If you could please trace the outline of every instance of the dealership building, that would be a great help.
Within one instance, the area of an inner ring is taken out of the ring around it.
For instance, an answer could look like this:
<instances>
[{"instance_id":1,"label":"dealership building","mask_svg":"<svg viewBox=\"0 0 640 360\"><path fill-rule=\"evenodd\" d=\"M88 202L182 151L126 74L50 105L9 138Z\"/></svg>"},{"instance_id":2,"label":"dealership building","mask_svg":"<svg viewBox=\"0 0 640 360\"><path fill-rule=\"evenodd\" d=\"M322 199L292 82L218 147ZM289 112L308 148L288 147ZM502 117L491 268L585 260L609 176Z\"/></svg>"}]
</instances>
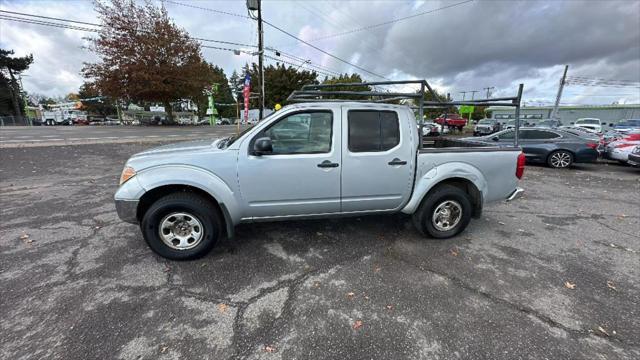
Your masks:
<instances>
[{"instance_id":1,"label":"dealership building","mask_svg":"<svg viewBox=\"0 0 640 360\"><path fill-rule=\"evenodd\" d=\"M640 104L632 105L590 105L560 106L558 110L558 118L564 125L568 125L580 118L597 118L608 124L610 123L614 124L626 119L640 119ZM538 107L526 106L521 107L521 119L531 123L550 118L553 110L553 106L540 106ZM515 109L504 107L490 107L485 110L491 113L491 118L497 119L502 122L515 118Z\"/></svg>"}]
</instances>

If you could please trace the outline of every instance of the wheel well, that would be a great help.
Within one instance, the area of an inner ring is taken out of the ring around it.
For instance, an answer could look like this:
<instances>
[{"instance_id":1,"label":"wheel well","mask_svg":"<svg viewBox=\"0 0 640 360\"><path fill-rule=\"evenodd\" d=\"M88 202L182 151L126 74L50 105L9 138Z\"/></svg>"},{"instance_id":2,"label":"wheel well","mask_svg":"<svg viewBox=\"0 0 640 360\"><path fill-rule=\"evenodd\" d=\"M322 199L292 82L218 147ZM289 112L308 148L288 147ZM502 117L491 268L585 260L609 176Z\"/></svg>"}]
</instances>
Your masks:
<instances>
[{"instance_id":1,"label":"wheel well","mask_svg":"<svg viewBox=\"0 0 640 360\"><path fill-rule=\"evenodd\" d=\"M439 187L443 185L448 185L458 187L469 195L473 207L472 212L472 218L480 218L482 211L482 204L483 204L481 191L469 180L464 178L449 178L444 180L443 180L431 188L424 198L426 198L429 194L433 192Z\"/></svg>"},{"instance_id":2,"label":"wheel well","mask_svg":"<svg viewBox=\"0 0 640 360\"><path fill-rule=\"evenodd\" d=\"M151 205L156 201L162 197L177 192L189 192L197 194L211 201L215 206L214 210L218 212L219 217L223 223L223 228L227 227L226 220L219 203L214 197L207 192L197 187L186 185L163 185L147 191L140 199L137 209L137 218L140 223L142 218Z\"/></svg>"}]
</instances>

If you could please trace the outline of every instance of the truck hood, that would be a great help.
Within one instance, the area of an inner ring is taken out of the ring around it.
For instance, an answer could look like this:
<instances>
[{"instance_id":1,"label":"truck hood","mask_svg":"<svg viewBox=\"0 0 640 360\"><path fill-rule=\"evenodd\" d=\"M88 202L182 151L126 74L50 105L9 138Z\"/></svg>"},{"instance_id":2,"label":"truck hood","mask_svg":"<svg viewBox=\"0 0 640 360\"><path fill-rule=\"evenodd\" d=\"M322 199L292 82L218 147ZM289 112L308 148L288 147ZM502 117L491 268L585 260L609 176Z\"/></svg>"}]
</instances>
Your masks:
<instances>
[{"instance_id":1,"label":"truck hood","mask_svg":"<svg viewBox=\"0 0 640 360\"><path fill-rule=\"evenodd\" d=\"M211 139L201 139L203 140L188 141L165 145L153 148L134 154L131 159L150 156L157 155L168 155L168 153L175 154L182 154L186 152L198 152L204 150L217 150L217 146L215 146L220 139L213 140Z\"/></svg>"}]
</instances>

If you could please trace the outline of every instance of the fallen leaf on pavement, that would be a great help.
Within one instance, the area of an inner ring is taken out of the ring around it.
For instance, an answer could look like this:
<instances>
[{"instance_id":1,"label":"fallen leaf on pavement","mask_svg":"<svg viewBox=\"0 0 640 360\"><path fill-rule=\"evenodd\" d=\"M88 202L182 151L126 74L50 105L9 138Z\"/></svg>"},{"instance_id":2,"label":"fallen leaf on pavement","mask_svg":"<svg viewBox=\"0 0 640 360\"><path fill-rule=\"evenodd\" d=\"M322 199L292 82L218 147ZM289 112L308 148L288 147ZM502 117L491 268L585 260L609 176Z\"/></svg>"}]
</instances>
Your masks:
<instances>
[{"instance_id":1,"label":"fallen leaf on pavement","mask_svg":"<svg viewBox=\"0 0 640 360\"><path fill-rule=\"evenodd\" d=\"M501 225L505 225L505 223L500 221L498 223Z\"/></svg>"},{"instance_id":2,"label":"fallen leaf on pavement","mask_svg":"<svg viewBox=\"0 0 640 360\"><path fill-rule=\"evenodd\" d=\"M597 330L602 334L606 336L610 336L609 334L602 326L598 326Z\"/></svg>"},{"instance_id":3,"label":"fallen leaf on pavement","mask_svg":"<svg viewBox=\"0 0 640 360\"><path fill-rule=\"evenodd\" d=\"M575 289L576 285L575 283L572 283L568 281L565 281L564 286L569 289Z\"/></svg>"},{"instance_id":4,"label":"fallen leaf on pavement","mask_svg":"<svg viewBox=\"0 0 640 360\"><path fill-rule=\"evenodd\" d=\"M264 351L271 353L276 352L277 352L277 349L273 346L267 345L264 347Z\"/></svg>"},{"instance_id":5,"label":"fallen leaf on pavement","mask_svg":"<svg viewBox=\"0 0 640 360\"><path fill-rule=\"evenodd\" d=\"M362 327L363 326L363 322L360 320L356 320L352 326L352 328L356 330Z\"/></svg>"},{"instance_id":6,"label":"fallen leaf on pavement","mask_svg":"<svg viewBox=\"0 0 640 360\"><path fill-rule=\"evenodd\" d=\"M171 268L169 266L165 265L164 272L170 272L171 270Z\"/></svg>"},{"instance_id":7,"label":"fallen leaf on pavement","mask_svg":"<svg viewBox=\"0 0 640 360\"><path fill-rule=\"evenodd\" d=\"M350 292L348 293L347 294L347 298L352 299L355 295L355 293L354 292Z\"/></svg>"},{"instance_id":8,"label":"fallen leaf on pavement","mask_svg":"<svg viewBox=\"0 0 640 360\"><path fill-rule=\"evenodd\" d=\"M457 256L459 255L459 251L457 247L454 247L450 249L449 252L452 256Z\"/></svg>"},{"instance_id":9,"label":"fallen leaf on pavement","mask_svg":"<svg viewBox=\"0 0 640 360\"><path fill-rule=\"evenodd\" d=\"M229 306L223 303L221 303L217 305L218 311L221 313L225 313L228 307Z\"/></svg>"},{"instance_id":10,"label":"fallen leaf on pavement","mask_svg":"<svg viewBox=\"0 0 640 360\"><path fill-rule=\"evenodd\" d=\"M386 306L387 311L388 310L392 310L393 309L393 305L389 304L387 305Z\"/></svg>"},{"instance_id":11,"label":"fallen leaf on pavement","mask_svg":"<svg viewBox=\"0 0 640 360\"><path fill-rule=\"evenodd\" d=\"M25 233L23 233L20 237L21 240L25 240L29 238L29 235Z\"/></svg>"},{"instance_id":12,"label":"fallen leaf on pavement","mask_svg":"<svg viewBox=\"0 0 640 360\"><path fill-rule=\"evenodd\" d=\"M374 270L374 272L379 272L381 269L381 267L375 267Z\"/></svg>"},{"instance_id":13,"label":"fallen leaf on pavement","mask_svg":"<svg viewBox=\"0 0 640 360\"><path fill-rule=\"evenodd\" d=\"M613 290L617 291L617 289L613 282L609 280L606 283L608 287L609 288Z\"/></svg>"},{"instance_id":14,"label":"fallen leaf on pavement","mask_svg":"<svg viewBox=\"0 0 640 360\"><path fill-rule=\"evenodd\" d=\"M161 353L165 353L168 348L167 346L162 346L160 350Z\"/></svg>"},{"instance_id":15,"label":"fallen leaf on pavement","mask_svg":"<svg viewBox=\"0 0 640 360\"><path fill-rule=\"evenodd\" d=\"M313 286L316 288L320 287L320 282L316 282L318 281L314 282Z\"/></svg>"}]
</instances>

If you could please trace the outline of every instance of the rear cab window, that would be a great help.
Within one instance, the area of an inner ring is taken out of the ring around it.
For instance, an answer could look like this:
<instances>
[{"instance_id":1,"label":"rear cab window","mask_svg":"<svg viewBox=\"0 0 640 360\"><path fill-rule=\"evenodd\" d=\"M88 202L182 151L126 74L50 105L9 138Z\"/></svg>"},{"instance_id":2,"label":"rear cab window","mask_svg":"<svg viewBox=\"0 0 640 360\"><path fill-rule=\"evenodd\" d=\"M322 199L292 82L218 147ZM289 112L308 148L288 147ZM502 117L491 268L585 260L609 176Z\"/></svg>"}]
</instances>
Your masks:
<instances>
[{"instance_id":1,"label":"rear cab window","mask_svg":"<svg viewBox=\"0 0 640 360\"><path fill-rule=\"evenodd\" d=\"M393 111L361 110L350 110L348 113L348 149L352 152L379 152L389 150L397 146L400 142L399 120L397 112Z\"/></svg>"}]
</instances>

